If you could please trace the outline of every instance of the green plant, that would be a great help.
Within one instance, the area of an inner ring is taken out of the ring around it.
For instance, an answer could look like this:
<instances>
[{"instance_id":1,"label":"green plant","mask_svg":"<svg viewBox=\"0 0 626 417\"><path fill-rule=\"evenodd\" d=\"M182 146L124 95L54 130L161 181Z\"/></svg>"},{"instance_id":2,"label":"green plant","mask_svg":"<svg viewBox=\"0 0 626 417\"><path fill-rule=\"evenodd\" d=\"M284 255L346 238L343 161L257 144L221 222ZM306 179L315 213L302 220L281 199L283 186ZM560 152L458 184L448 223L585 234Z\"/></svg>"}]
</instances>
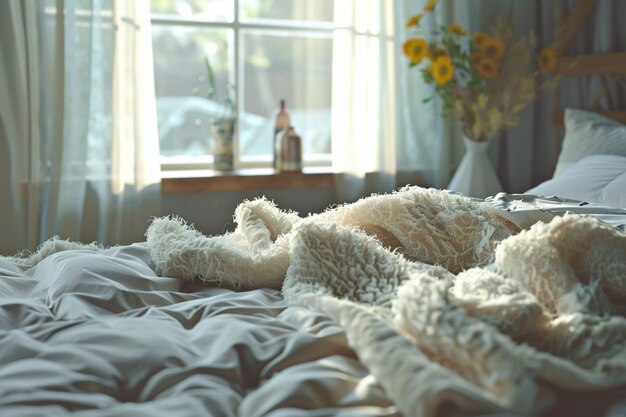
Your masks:
<instances>
[{"instance_id":1,"label":"green plant","mask_svg":"<svg viewBox=\"0 0 626 417\"><path fill-rule=\"evenodd\" d=\"M233 119L234 117L236 106L236 96L234 87L230 84L226 84L226 91L222 101L218 96L215 75L212 66L208 57L204 57L204 62L207 75L208 87L205 96L209 100L223 105L223 112L217 119ZM199 96L201 95L201 89L197 87L194 90L194 95Z\"/></svg>"}]
</instances>

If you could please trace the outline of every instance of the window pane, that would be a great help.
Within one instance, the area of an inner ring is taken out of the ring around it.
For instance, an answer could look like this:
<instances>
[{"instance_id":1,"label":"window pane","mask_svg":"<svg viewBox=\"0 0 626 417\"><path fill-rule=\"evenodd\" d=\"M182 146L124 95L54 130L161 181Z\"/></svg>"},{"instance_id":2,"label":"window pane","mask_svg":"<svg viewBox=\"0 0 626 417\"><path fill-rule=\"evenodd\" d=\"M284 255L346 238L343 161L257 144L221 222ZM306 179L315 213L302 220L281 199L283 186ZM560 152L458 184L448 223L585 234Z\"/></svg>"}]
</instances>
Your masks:
<instances>
[{"instance_id":1,"label":"window pane","mask_svg":"<svg viewBox=\"0 0 626 417\"><path fill-rule=\"evenodd\" d=\"M243 98L241 120L250 119L250 123L240 123L240 152L242 159L253 156L257 159L271 160L274 131L274 123L280 100L286 99L286 109L291 117L291 123L302 138L305 159L311 159L314 154L330 154L330 128L332 48L332 38L309 37L292 33L276 32L244 31L242 34L243 58Z\"/></svg>"},{"instance_id":2,"label":"window pane","mask_svg":"<svg viewBox=\"0 0 626 417\"><path fill-rule=\"evenodd\" d=\"M162 157L182 156L205 160L210 160L211 151L210 134L210 123L212 119L224 114L228 109L225 105L226 90L229 82L229 39L233 38L229 30L199 29L177 26L153 25L153 36L155 77L160 144ZM212 100L208 99L209 84L206 67L204 61L205 56L209 58L215 76L216 94Z\"/></svg>"},{"instance_id":3,"label":"window pane","mask_svg":"<svg viewBox=\"0 0 626 417\"><path fill-rule=\"evenodd\" d=\"M289 20L312 21L320 21L331 22L333 19L334 0L240 0L240 14L242 19L274 19Z\"/></svg>"},{"instance_id":4,"label":"window pane","mask_svg":"<svg viewBox=\"0 0 626 417\"><path fill-rule=\"evenodd\" d=\"M151 0L151 12L157 14L170 14L179 16L185 18L190 18L214 21L232 21L234 14L234 0Z\"/></svg>"}]
</instances>

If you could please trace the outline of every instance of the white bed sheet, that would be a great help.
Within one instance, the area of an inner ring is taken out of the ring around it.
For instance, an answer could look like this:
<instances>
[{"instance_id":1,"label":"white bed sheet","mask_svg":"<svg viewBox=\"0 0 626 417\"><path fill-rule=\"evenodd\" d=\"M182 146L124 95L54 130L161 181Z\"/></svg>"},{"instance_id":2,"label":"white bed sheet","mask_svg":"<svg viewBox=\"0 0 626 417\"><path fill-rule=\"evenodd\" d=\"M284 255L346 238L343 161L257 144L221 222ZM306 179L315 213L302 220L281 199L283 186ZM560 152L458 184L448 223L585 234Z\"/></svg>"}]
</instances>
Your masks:
<instances>
[{"instance_id":1,"label":"white bed sheet","mask_svg":"<svg viewBox=\"0 0 626 417\"><path fill-rule=\"evenodd\" d=\"M144 243L107 250L103 255L84 250L55 253L26 273L0 258L0 416L50 416L71 414L78 416L331 416L398 416L397 411L375 380L360 363L347 343L343 330L325 317L300 308L287 307L278 291L269 289L241 292L217 288L205 288L195 292L180 292L178 280L155 276Z\"/></svg>"}]
</instances>

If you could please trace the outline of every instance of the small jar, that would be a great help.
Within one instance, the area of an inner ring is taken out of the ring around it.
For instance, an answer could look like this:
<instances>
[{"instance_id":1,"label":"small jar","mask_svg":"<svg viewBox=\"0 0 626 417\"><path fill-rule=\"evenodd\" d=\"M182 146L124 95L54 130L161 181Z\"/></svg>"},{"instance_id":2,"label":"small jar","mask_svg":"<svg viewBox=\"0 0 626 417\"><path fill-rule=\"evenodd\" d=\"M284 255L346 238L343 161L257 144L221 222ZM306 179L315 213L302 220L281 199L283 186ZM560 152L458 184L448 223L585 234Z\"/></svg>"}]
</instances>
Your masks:
<instances>
[{"instance_id":1,"label":"small jar","mask_svg":"<svg viewBox=\"0 0 626 417\"><path fill-rule=\"evenodd\" d=\"M277 168L280 171L301 171L302 167L302 141L300 136L295 131L294 126L290 126L278 134L279 136L277 143L278 147L277 152L278 157Z\"/></svg>"},{"instance_id":2,"label":"small jar","mask_svg":"<svg viewBox=\"0 0 626 417\"><path fill-rule=\"evenodd\" d=\"M214 170L233 170L234 165L233 156L233 141L235 125L235 119L221 119L214 122L211 127L212 145L212 151L214 159Z\"/></svg>"}]
</instances>

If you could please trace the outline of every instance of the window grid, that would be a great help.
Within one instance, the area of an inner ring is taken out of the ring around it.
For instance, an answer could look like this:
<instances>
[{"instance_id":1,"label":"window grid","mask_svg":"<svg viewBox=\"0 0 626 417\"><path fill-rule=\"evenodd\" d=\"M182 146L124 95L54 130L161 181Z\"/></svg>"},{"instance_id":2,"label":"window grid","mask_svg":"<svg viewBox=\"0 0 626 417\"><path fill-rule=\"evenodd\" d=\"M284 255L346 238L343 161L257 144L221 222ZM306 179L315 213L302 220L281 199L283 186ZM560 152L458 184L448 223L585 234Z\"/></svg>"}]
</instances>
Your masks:
<instances>
[{"instance_id":1,"label":"window grid","mask_svg":"<svg viewBox=\"0 0 626 417\"><path fill-rule=\"evenodd\" d=\"M239 16L239 1L234 1L234 18L232 22L226 21L214 21L196 18L188 18L166 14L154 13L151 17L151 24L168 27L182 26L229 29L233 32L232 46L228 48L229 60L234 64L229 67L229 79L233 79L237 98L236 116L238 121L242 102L244 98L243 74L244 66L239 64L243 61L243 51L241 47L241 33L247 31L262 31L266 33L277 32L287 32L293 34L298 34L308 37L315 37L332 38L335 28L331 22L302 21L292 22L287 20L269 19L247 19L241 20ZM234 144L234 160L235 168L257 168L270 166L273 161L257 157L242 158L240 154L240 129L235 129ZM194 161L174 163L161 163L162 171L175 170L189 170L208 169L212 168L212 163L206 158L194 158ZM309 155L305 161L303 157L303 166L311 166L322 167L331 165L332 159L330 154Z\"/></svg>"}]
</instances>

